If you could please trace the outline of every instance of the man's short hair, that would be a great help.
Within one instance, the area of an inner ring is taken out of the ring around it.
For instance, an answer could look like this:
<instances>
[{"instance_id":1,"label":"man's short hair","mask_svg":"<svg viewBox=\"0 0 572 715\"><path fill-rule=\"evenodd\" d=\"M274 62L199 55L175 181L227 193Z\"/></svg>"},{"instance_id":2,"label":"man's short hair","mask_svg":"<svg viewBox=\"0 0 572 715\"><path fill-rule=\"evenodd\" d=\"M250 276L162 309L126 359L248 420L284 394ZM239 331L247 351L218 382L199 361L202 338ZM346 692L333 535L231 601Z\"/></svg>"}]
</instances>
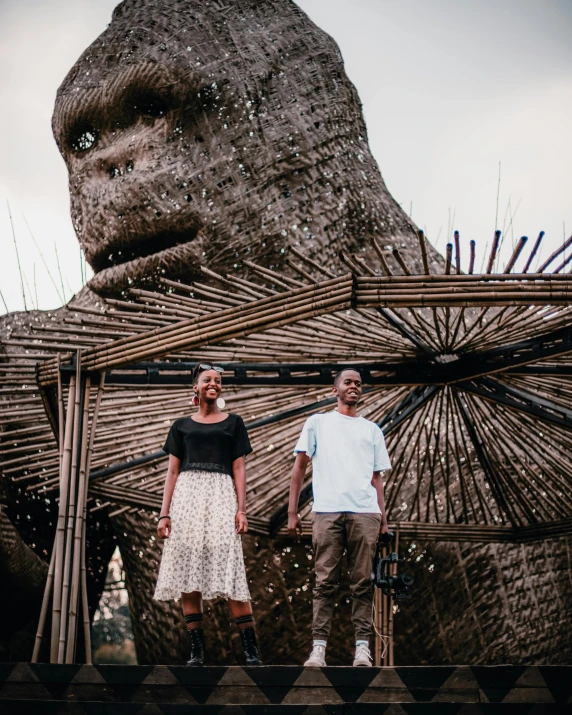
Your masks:
<instances>
[{"instance_id":1,"label":"man's short hair","mask_svg":"<svg viewBox=\"0 0 572 715\"><path fill-rule=\"evenodd\" d=\"M360 377L360 381L361 379L363 383L363 378L360 369L352 366L348 366L341 369L334 377L333 385L337 386L339 380L344 372L348 371L352 371L358 373Z\"/></svg>"}]
</instances>

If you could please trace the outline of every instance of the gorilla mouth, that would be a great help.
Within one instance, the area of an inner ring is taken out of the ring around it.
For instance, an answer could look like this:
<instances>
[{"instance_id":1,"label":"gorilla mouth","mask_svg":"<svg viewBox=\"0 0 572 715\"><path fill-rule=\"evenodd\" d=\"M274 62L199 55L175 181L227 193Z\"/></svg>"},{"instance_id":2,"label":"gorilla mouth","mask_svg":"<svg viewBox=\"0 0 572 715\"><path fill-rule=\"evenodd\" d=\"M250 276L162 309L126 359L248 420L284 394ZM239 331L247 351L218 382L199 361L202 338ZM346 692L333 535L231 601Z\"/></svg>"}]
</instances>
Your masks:
<instances>
[{"instance_id":1,"label":"gorilla mouth","mask_svg":"<svg viewBox=\"0 0 572 715\"><path fill-rule=\"evenodd\" d=\"M97 273L106 269L129 264L165 251L171 248L188 243L196 238L197 228L187 226L184 231L163 231L150 236L138 238L132 245L118 247L115 251L108 245L91 257L90 263L93 269Z\"/></svg>"},{"instance_id":2,"label":"gorilla mouth","mask_svg":"<svg viewBox=\"0 0 572 715\"><path fill-rule=\"evenodd\" d=\"M162 276L174 279L181 278L190 279L201 271L198 267L202 260L201 242L195 243L200 230L187 226L186 231L171 231L158 233L139 240L131 246L123 247L112 255L108 246L105 251L100 251L90 262L96 272L87 285L98 294L111 296L127 289L137 283L153 281Z\"/></svg>"}]
</instances>

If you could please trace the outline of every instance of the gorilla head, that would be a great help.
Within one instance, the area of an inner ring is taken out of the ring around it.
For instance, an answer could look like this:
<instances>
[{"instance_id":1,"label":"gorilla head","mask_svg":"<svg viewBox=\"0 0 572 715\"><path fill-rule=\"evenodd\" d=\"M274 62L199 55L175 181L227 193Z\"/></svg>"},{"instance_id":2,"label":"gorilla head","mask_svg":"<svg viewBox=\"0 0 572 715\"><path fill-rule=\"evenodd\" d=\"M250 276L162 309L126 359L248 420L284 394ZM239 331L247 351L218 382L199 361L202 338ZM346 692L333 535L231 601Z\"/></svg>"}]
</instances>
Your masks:
<instances>
[{"instance_id":1,"label":"gorilla head","mask_svg":"<svg viewBox=\"0 0 572 715\"><path fill-rule=\"evenodd\" d=\"M82 55L59 88L53 119L54 134L69 171L72 219L86 256L96 274L90 285L98 292L117 292L133 281L159 274L190 278L198 261L217 270L234 270L246 256L273 266L285 245L295 245L329 265L341 248L357 250L371 234L409 242L413 226L388 193L369 149L359 98L345 71L336 43L289 0L126 0L115 9L110 26Z\"/></svg>"}]
</instances>

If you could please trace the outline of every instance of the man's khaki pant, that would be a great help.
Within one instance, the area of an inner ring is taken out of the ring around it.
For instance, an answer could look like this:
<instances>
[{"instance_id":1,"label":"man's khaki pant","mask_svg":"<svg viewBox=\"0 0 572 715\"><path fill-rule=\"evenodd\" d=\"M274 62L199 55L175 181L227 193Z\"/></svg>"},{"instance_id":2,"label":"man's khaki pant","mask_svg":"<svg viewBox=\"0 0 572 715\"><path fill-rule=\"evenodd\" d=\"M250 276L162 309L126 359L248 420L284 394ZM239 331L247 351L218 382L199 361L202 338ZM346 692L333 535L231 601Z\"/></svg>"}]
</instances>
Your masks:
<instances>
[{"instance_id":1,"label":"man's khaki pant","mask_svg":"<svg viewBox=\"0 0 572 715\"><path fill-rule=\"evenodd\" d=\"M324 513L315 512L313 516L313 543L316 581L313 593L313 638L327 640L330 632L335 601L338 589L342 565L342 555L346 548L349 571L352 606L352 621L356 638L368 640L373 631L372 612L373 587L371 580L372 563L381 523L381 514L344 512Z\"/></svg>"}]
</instances>

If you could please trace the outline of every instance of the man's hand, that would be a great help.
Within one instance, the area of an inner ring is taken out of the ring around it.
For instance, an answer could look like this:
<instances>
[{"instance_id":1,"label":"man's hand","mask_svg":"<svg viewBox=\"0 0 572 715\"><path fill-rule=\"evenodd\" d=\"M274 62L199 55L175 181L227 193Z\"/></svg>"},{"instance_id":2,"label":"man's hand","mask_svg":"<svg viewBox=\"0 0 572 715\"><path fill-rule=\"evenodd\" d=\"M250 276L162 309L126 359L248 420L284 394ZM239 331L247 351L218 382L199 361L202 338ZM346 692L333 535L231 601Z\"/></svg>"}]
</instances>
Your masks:
<instances>
[{"instance_id":1,"label":"man's hand","mask_svg":"<svg viewBox=\"0 0 572 715\"><path fill-rule=\"evenodd\" d=\"M288 529L289 535L293 537L300 536L302 532L301 516L297 513L292 513L288 512Z\"/></svg>"},{"instance_id":2,"label":"man's hand","mask_svg":"<svg viewBox=\"0 0 572 715\"><path fill-rule=\"evenodd\" d=\"M388 533L389 531L388 525L387 522L383 523L383 521L380 527L380 534L384 535Z\"/></svg>"},{"instance_id":3,"label":"man's hand","mask_svg":"<svg viewBox=\"0 0 572 715\"><path fill-rule=\"evenodd\" d=\"M164 539L169 538L171 530L171 521L169 517L165 517L158 522L157 529L158 539Z\"/></svg>"}]
</instances>

